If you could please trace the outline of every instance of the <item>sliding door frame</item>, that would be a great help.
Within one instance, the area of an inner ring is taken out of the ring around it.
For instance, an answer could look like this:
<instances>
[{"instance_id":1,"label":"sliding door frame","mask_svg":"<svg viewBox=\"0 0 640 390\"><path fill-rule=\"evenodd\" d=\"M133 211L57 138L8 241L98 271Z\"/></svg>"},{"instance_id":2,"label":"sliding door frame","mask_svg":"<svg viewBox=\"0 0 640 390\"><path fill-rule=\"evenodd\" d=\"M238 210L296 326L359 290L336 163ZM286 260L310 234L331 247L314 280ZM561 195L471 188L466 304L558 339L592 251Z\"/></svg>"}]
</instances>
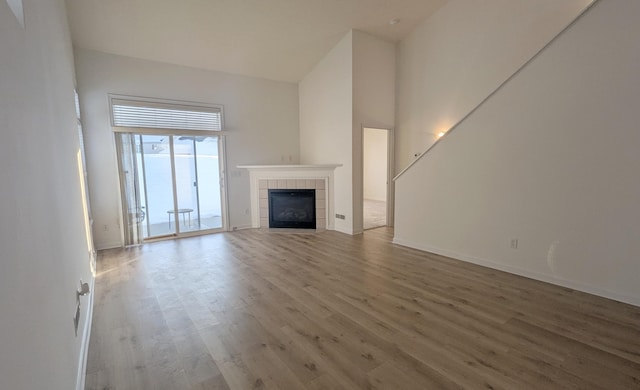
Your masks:
<instances>
[{"instance_id":1,"label":"sliding door frame","mask_svg":"<svg viewBox=\"0 0 640 390\"><path fill-rule=\"evenodd\" d=\"M218 146L218 167L220 179L219 184L222 226L218 228L202 230L181 232L178 224L176 224L176 231L165 235L142 238L141 242L147 242L200 235L224 231L229 231L229 215L227 198L226 155L225 140L226 136L224 131L188 130L153 128L112 127L115 136L121 133L132 134L135 136L152 135L161 135L170 136L169 141L171 161L171 167L172 185L174 209L174 216L178 217L178 207L176 175L174 156L174 141L173 137L182 136L216 137ZM121 206L121 211L127 207L123 200ZM147 196L146 189L146 180L143 179L145 188L145 197ZM122 153L122 148L116 148L117 153ZM119 192L123 191L121 179L119 184L121 188ZM194 161L196 158L196 150L194 146ZM124 218L124 211L123 212L121 218ZM118 161L122 157L118 156ZM148 218L146 223L149 224ZM145 175L144 171L141 175Z\"/></svg>"}]
</instances>

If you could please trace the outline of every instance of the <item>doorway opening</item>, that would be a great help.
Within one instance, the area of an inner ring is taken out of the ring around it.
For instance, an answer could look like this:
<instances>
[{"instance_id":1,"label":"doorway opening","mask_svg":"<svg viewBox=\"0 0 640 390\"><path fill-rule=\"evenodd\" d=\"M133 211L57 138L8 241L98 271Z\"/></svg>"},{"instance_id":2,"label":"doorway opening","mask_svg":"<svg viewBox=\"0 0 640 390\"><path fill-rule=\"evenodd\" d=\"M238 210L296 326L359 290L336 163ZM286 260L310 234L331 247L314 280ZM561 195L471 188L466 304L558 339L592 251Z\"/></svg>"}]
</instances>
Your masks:
<instances>
[{"instance_id":1,"label":"doorway opening","mask_svg":"<svg viewBox=\"0 0 640 390\"><path fill-rule=\"evenodd\" d=\"M389 206L390 202L389 189L389 176L390 150L389 146L390 130L377 128L369 128L365 127L363 130L363 229L365 230L390 225Z\"/></svg>"}]
</instances>

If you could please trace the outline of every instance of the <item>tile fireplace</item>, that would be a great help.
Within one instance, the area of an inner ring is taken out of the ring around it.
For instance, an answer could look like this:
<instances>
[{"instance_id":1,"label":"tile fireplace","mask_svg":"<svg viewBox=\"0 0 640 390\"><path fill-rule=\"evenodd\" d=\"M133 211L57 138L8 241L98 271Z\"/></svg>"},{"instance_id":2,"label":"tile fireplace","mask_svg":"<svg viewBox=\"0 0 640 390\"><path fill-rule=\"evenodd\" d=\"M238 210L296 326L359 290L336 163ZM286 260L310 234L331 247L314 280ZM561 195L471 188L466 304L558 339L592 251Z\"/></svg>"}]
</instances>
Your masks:
<instances>
[{"instance_id":1,"label":"tile fireplace","mask_svg":"<svg viewBox=\"0 0 640 390\"><path fill-rule=\"evenodd\" d=\"M323 165L242 165L237 167L248 169L250 173L250 189L251 205L252 227L257 228L270 228L270 221L269 190L314 190L315 198L315 229L320 230L325 229L334 230L333 174L335 169L342 165L336 164L325 164Z\"/></svg>"}]
</instances>

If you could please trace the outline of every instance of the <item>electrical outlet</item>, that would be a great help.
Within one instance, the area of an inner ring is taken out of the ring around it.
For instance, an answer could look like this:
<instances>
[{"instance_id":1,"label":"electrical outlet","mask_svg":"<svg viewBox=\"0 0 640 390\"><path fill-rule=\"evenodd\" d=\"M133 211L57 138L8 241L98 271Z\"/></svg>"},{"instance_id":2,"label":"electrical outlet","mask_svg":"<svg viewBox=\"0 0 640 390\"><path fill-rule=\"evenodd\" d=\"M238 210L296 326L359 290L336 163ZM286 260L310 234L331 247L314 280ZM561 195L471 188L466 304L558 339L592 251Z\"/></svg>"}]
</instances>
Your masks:
<instances>
[{"instance_id":1,"label":"electrical outlet","mask_svg":"<svg viewBox=\"0 0 640 390\"><path fill-rule=\"evenodd\" d=\"M518 239L516 238L512 238L510 241L510 248L515 249L519 248L518 247Z\"/></svg>"}]
</instances>

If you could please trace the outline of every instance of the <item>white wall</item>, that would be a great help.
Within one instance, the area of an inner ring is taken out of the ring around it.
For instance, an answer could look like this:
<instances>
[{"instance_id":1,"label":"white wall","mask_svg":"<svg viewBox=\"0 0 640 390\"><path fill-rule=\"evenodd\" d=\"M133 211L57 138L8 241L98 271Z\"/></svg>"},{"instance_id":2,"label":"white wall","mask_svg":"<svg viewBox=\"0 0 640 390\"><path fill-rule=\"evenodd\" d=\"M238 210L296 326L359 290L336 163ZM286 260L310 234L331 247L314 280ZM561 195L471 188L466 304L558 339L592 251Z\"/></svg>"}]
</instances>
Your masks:
<instances>
[{"instance_id":1,"label":"white wall","mask_svg":"<svg viewBox=\"0 0 640 390\"><path fill-rule=\"evenodd\" d=\"M395 121L396 55L395 45L360 31L354 31L353 40L353 170L353 233L362 233L363 227L363 127L372 127L392 129Z\"/></svg>"},{"instance_id":2,"label":"white wall","mask_svg":"<svg viewBox=\"0 0 640 390\"><path fill-rule=\"evenodd\" d=\"M386 201L387 193L387 155L388 151L387 146L387 130L368 128L364 128L363 150L364 154L363 158L364 164L363 168L364 174L364 199L368 199L382 201Z\"/></svg>"},{"instance_id":3,"label":"white wall","mask_svg":"<svg viewBox=\"0 0 640 390\"><path fill-rule=\"evenodd\" d=\"M73 319L79 280L90 281L92 277L90 270L77 157L79 148L74 103L74 76L72 51L63 1L24 0L25 29L20 25L5 1L0 1L0 153L0 262L0 389L75 389L81 359L82 341L87 320L88 298L82 298L83 302L78 336L74 334Z\"/></svg>"},{"instance_id":4,"label":"white wall","mask_svg":"<svg viewBox=\"0 0 640 390\"><path fill-rule=\"evenodd\" d=\"M398 81L396 136L396 173L405 168L414 160L414 155L423 152L436 141L438 132L448 129L459 121L547 43L593 0L538 0L534 1L520 0L450 0L398 45Z\"/></svg>"},{"instance_id":5,"label":"white wall","mask_svg":"<svg viewBox=\"0 0 640 390\"><path fill-rule=\"evenodd\" d=\"M300 130L300 148L301 164L312 164L334 163L343 165L335 170L335 213L346 215L346 220L335 219L335 229L349 234L353 232L352 212L353 208L352 196L352 119L353 115L352 94L353 77L352 72L352 47L353 33L349 32L299 84Z\"/></svg>"},{"instance_id":6,"label":"white wall","mask_svg":"<svg viewBox=\"0 0 640 390\"><path fill-rule=\"evenodd\" d=\"M600 0L579 20L473 114L397 180L396 242L513 272L640 305L640 240L640 206L640 182L638 178L640 135L637 129L640 94L640 26L637 22L640 11L640 2L633 0ZM511 238L518 238L518 249L510 249Z\"/></svg>"},{"instance_id":7,"label":"white wall","mask_svg":"<svg viewBox=\"0 0 640 390\"><path fill-rule=\"evenodd\" d=\"M78 84L85 123L90 188L95 226L95 241L98 248L122 246L120 227L119 188L114 138L110 124L107 97L108 93L219 104L224 106L225 130L229 132L226 141L227 154L230 227L248 227L251 225L248 171L235 168L240 164L268 164L297 163L299 159L298 100L297 85L202 70L136 59L80 49L75 49Z\"/></svg>"},{"instance_id":8,"label":"white wall","mask_svg":"<svg viewBox=\"0 0 640 390\"><path fill-rule=\"evenodd\" d=\"M336 163L344 165L335 171L335 212L346 216L345 220L335 219L335 230L350 234L361 233L363 224L363 151L362 131L365 126L392 128L395 114L395 45L354 29L346 35L332 50L299 84L300 106L300 148L302 163Z\"/></svg>"}]
</instances>

